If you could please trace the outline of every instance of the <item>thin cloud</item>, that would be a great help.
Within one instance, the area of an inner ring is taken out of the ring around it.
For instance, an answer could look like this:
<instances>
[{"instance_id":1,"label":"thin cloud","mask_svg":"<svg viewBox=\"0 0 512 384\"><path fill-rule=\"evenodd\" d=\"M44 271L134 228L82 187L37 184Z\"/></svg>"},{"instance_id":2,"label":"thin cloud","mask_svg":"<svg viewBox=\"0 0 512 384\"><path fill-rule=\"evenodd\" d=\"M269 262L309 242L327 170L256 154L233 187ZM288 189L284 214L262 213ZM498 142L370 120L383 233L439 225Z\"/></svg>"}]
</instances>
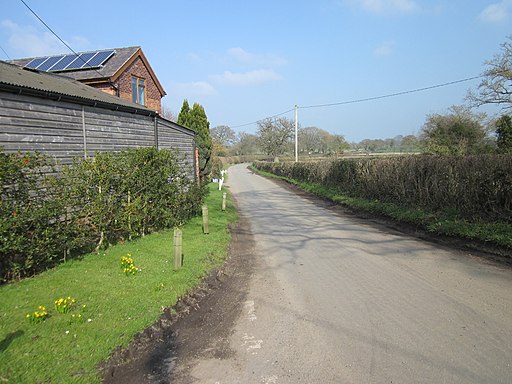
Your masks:
<instances>
[{"instance_id":1,"label":"thin cloud","mask_svg":"<svg viewBox=\"0 0 512 384\"><path fill-rule=\"evenodd\" d=\"M17 57L25 57L40 56L64 53L69 49L63 45L54 35L49 32L41 32L32 26L21 26L11 20L5 19L0 22L0 28L6 30L9 36L7 39L10 51ZM79 36L74 36L71 40L66 42L76 51L85 50L90 48L90 43L86 38Z\"/></svg>"},{"instance_id":2,"label":"thin cloud","mask_svg":"<svg viewBox=\"0 0 512 384\"><path fill-rule=\"evenodd\" d=\"M239 47L229 48L227 54L232 58L241 63L250 65L265 66L279 66L287 64L287 60L279 56L271 55L262 55L251 53Z\"/></svg>"},{"instance_id":3,"label":"thin cloud","mask_svg":"<svg viewBox=\"0 0 512 384\"><path fill-rule=\"evenodd\" d=\"M416 1L412 0L347 0L348 3L354 6L361 8L366 11L374 13L409 13L414 12L420 9L420 7Z\"/></svg>"},{"instance_id":4,"label":"thin cloud","mask_svg":"<svg viewBox=\"0 0 512 384\"><path fill-rule=\"evenodd\" d=\"M216 83L221 85L240 86L256 85L267 82L279 80L282 78L274 71L270 69L260 69L258 70L254 70L242 73L236 73L229 71L224 71L224 73L220 75L213 75L209 77Z\"/></svg>"},{"instance_id":5,"label":"thin cloud","mask_svg":"<svg viewBox=\"0 0 512 384\"><path fill-rule=\"evenodd\" d=\"M246 63L252 63L256 59L256 55L250 53L241 48L237 47L239 48L231 48L228 50L228 54L232 57L241 62Z\"/></svg>"},{"instance_id":6,"label":"thin cloud","mask_svg":"<svg viewBox=\"0 0 512 384\"><path fill-rule=\"evenodd\" d=\"M394 49L395 43L394 41L387 41L378 46L374 51L374 55L378 57L383 57L388 56L392 54Z\"/></svg>"},{"instance_id":7,"label":"thin cloud","mask_svg":"<svg viewBox=\"0 0 512 384\"><path fill-rule=\"evenodd\" d=\"M481 20L488 23L501 23L508 20L512 11L512 0L502 0L501 2L495 3L488 6L480 13L479 18Z\"/></svg>"},{"instance_id":8,"label":"thin cloud","mask_svg":"<svg viewBox=\"0 0 512 384\"><path fill-rule=\"evenodd\" d=\"M207 96L211 96L216 94L216 90L212 85L207 82L201 81L196 81L198 82L180 83L175 85L174 89L177 94L185 95L200 96L204 97Z\"/></svg>"}]
</instances>

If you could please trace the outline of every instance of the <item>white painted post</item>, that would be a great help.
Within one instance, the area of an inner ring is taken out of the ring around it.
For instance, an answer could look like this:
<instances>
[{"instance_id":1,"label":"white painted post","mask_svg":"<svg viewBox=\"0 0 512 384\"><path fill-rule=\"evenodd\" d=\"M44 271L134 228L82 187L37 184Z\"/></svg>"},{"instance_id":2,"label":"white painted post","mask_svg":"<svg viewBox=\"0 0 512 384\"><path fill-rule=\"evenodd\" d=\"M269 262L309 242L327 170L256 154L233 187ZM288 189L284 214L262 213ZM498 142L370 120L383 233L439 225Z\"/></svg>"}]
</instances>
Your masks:
<instances>
[{"instance_id":1,"label":"white painted post","mask_svg":"<svg viewBox=\"0 0 512 384\"><path fill-rule=\"evenodd\" d=\"M298 107L299 106L295 105L295 162L298 162Z\"/></svg>"}]
</instances>

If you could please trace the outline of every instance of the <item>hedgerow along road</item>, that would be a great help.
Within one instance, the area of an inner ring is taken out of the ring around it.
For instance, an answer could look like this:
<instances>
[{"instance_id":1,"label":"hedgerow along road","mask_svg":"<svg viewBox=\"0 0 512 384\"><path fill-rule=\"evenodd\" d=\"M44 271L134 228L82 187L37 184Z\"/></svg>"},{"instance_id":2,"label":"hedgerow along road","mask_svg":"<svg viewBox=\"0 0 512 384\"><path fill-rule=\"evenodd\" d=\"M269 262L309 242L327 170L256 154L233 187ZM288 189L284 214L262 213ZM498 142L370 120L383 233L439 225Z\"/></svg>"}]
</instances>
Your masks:
<instances>
[{"instance_id":1,"label":"hedgerow along road","mask_svg":"<svg viewBox=\"0 0 512 384\"><path fill-rule=\"evenodd\" d=\"M219 383L510 383L512 379L512 272L510 267L498 265L467 253L442 247L333 210L299 196L272 181L253 174L243 164L229 168L228 186L236 198L241 215L249 221L254 245L253 253L241 256L255 259L255 266L237 318L228 334L221 354L211 353L220 343L207 342L185 366L175 366L175 372L187 370L182 382Z\"/></svg>"}]
</instances>

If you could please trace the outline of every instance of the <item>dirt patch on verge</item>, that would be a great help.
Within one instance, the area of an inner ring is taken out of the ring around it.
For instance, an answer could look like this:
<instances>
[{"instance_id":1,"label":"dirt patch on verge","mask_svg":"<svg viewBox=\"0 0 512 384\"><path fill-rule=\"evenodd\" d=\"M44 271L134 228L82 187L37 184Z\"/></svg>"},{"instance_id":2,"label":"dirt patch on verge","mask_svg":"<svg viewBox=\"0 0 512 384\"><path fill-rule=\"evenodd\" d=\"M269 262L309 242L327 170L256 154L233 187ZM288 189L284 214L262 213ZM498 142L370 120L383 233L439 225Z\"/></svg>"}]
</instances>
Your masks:
<instances>
[{"instance_id":1,"label":"dirt patch on verge","mask_svg":"<svg viewBox=\"0 0 512 384\"><path fill-rule=\"evenodd\" d=\"M166 309L158 321L137 335L127 348L115 350L109 359L99 367L104 384L131 384L185 382L189 368L186 362L197 356L206 344L206 357L222 358L230 356L231 352L228 343L229 335L237 318L241 312L251 276L256 262L253 251L254 243L248 220L242 216L231 229L232 239L227 260L222 267L211 272L195 290L179 300L174 307ZM179 365L179 370L175 369Z\"/></svg>"}]
</instances>

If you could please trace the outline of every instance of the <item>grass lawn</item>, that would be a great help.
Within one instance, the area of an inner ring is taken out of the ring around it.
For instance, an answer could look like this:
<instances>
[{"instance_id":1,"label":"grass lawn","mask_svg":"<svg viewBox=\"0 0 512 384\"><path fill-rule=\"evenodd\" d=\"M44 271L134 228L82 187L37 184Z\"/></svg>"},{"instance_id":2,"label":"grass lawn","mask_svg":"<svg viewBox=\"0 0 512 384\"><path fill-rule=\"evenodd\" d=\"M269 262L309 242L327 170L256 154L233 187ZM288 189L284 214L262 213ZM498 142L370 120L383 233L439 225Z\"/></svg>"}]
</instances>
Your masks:
<instances>
[{"instance_id":1,"label":"grass lawn","mask_svg":"<svg viewBox=\"0 0 512 384\"><path fill-rule=\"evenodd\" d=\"M0 287L0 383L95 383L100 381L97 368L98 364L107 358L115 347L128 345L134 335L157 320L163 309L176 303L177 299L195 286L213 268L222 264L227 253L230 237L227 226L236 220L237 214L233 204L229 197L226 212L221 211L222 192L218 191L217 184L212 184L207 201L209 212L209 235L202 235L202 217L196 217L183 227L183 243L184 267L178 271L173 270L173 230L149 235L131 242L114 246L99 254L88 254L83 259L70 261L40 275ZM125 275L120 267L121 258L129 254L140 271L133 275ZM68 313L59 313L53 304L56 300L68 297L76 300ZM44 306L49 314L47 319L39 323L31 323L25 316L39 310L37 306Z\"/></svg>"}]
</instances>

